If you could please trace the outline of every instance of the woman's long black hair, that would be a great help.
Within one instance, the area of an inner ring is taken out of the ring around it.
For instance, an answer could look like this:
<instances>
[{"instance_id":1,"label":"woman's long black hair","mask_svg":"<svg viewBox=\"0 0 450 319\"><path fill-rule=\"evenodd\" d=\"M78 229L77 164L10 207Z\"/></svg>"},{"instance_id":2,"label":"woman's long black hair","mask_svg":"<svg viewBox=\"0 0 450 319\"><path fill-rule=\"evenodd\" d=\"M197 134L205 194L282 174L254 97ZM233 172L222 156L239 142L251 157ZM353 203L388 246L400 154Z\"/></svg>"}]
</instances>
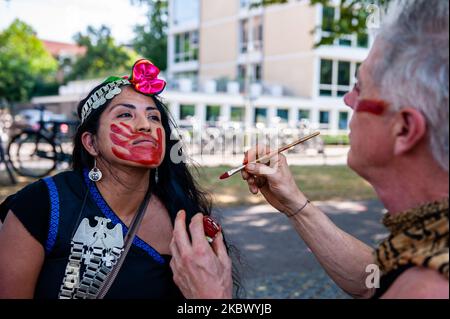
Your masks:
<instances>
[{"instance_id":1,"label":"woman's long black hair","mask_svg":"<svg viewBox=\"0 0 450 319\"><path fill-rule=\"evenodd\" d=\"M158 169L158 181L156 187L154 187L153 192L161 201L165 206L172 220L174 220L178 211L184 209L186 212L186 221L188 225L192 217L196 214L200 212L206 215L211 215L212 207L212 202L209 194L202 190L196 182L186 165L185 161L181 160L174 163L171 159L170 153L175 151L180 159L183 157L181 144L179 139L172 135L173 128L177 127L171 116L167 108L157 96L151 96L161 114L161 122L165 132L166 153L162 162ZM112 100L108 100L103 106L93 111L89 116L78 128L74 139L73 162L73 169L79 171L86 168L91 169L94 165L94 159L87 151L82 144L82 133L87 132L96 135L98 131L100 122L100 116L104 112ZM241 286L235 259L239 259L238 253L236 249L226 243L227 249L233 258L233 281L236 295L240 294ZM83 106L93 92L96 91L105 84L100 84L91 91L85 99L81 100L77 108L79 118L81 118L81 111ZM150 173L151 185L155 185L155 169Z\"/></svg>"}]
</instances>

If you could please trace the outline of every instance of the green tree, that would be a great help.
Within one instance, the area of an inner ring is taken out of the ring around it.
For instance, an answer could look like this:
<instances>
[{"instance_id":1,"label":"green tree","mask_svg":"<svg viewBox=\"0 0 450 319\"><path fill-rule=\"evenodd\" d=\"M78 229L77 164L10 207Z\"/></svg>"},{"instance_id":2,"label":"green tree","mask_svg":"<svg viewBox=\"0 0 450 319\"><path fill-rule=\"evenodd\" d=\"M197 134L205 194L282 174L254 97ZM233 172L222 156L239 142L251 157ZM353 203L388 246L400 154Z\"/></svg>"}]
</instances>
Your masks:
<instances>
[{"instance_id":1,"label":"green tree","mask_svg":"<svg viewBox=\"0 0 450 319\"><path fill-rule=\"evenodd\" d=\"M102 25L98 30L91 26L88 26L85 34L81 33L77 33L74 38L78 45L86 47L86 54L76 60L72 67L72 71L68 78L71 80L76 79L84 79L101 77L105 77L111 75L126 75L130 73L130 69L135 61L138 57L136 53L124 46L116 45L114 38L112 37L110 29L106 26Z\"/></svg>"},{"instance_id":2,"label":"green tree","mask_svg":"<svg viewBox=\"0 0 450 319\"><path fill-rule=\"evenodd\" d=\"M147 6L148 13L147 16L148 20L146 24L142 25L136 25L134 30L136 35L133 44L134 49L142 56L149 59L162 70L167 69L167 46L168 2L165 0L132 0L131 3L134 4L143 5Z\"/></svg>"},{"instance_id":3,"label":"green tree","mask_svg":"<svg viewBox=\"0 0 450 319\"><path fill-rule=\"evenodd\" d=\"M20 102L29 100L38 83L41 87L44 83L55 82L54 76L57 69L57 62L46 50L43 44L37 37L32 27L17 19L0 34L0 99L5 99L10 102Z\"/></svg>"},{"instance_id":4,"label":"green tree","mask_svg":"<svg viewBox=\"0 0 450 319\"><path fill-rule=\"evenodd\" d=\"M323 37L319 42L314 45L317 47L323 45L332 44L335 40L340 38L344 35L353 34L357 34L359 39L362 39L366 37L367 28L366 25L369 14L373 14L370 9L369 4L377 5L381 9L385 8L391 0L339 0L337 6L339 9L340 15L340 19L325 19L322 25L317 27L313 32L324 29L329 32L329 36ZM275 4L283 4L288 2L288 0L254 0L251 6L269 6ZM320 4L326 8L330 8L334 6L333 3L336 1L330 0L310 0L310 5Z\"/></svg>"}]
</instances>

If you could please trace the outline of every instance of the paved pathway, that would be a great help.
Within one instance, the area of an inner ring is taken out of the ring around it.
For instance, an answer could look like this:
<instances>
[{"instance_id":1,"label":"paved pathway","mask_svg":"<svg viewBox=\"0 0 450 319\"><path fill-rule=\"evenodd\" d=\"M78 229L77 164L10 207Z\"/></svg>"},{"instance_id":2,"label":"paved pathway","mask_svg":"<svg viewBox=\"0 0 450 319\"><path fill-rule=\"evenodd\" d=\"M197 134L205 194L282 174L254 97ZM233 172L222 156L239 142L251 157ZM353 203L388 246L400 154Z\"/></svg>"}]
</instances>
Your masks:
<instances>
[{"instance_id":1,"label":"paved pathway","mask_svg":"<svg viewBox=\"0 0 450 319\"><path fill-rule=\"evenodd\" d=\"M286 217L278 213L271 207L267 205L257 205L259 206L219 209L214 212L225 230L225 234L230 242L239 250L242 262L241 269L242 283L246 290L245 298L349 298L328 277L309 249L299 237ZM315 202L339 227L368 244L374 247L376 243L386 236L387 231L381 223L383 208L380 202L374 200L358 202Z\"/></svg>"}]
</instances>

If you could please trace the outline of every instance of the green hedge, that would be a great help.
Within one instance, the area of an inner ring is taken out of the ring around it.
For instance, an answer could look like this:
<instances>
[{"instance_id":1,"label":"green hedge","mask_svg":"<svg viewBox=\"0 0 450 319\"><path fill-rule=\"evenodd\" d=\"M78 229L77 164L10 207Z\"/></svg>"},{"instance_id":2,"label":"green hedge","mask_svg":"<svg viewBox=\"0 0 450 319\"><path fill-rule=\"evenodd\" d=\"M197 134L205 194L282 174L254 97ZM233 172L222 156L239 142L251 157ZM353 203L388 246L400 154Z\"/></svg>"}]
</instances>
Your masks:
<instances>
[{"instance_id":1,"label":"green hedge","mask_svg":"<svg viewBox=\"0 0 450 319\"><path fill-rule=\"evenodd\" d=\"M323 135L322 137L322 141L323 139L325 145L349 145L349 139L348 135Z\"/></svg>"}]
</instances>

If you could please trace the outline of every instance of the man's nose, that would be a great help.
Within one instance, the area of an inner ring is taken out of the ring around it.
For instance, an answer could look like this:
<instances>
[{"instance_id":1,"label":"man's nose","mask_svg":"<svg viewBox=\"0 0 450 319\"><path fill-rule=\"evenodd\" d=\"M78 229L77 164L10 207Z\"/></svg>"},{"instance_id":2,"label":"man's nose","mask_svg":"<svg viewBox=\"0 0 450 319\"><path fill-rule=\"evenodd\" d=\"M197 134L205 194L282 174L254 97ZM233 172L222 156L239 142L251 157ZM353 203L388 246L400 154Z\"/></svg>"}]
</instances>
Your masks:
<instances>
[{"instance_id":1,"label":"man's nose","mask_svg":"<svg viewBox=\"0 0 450 319\"><path fill-rule=\"evenodd\" d=\"M353 91L349 91L351 92L346 93L343 99L345 104L351 108L354 109L355 104L357 99L356 95Z\"/></svg>"}]
</instances>

